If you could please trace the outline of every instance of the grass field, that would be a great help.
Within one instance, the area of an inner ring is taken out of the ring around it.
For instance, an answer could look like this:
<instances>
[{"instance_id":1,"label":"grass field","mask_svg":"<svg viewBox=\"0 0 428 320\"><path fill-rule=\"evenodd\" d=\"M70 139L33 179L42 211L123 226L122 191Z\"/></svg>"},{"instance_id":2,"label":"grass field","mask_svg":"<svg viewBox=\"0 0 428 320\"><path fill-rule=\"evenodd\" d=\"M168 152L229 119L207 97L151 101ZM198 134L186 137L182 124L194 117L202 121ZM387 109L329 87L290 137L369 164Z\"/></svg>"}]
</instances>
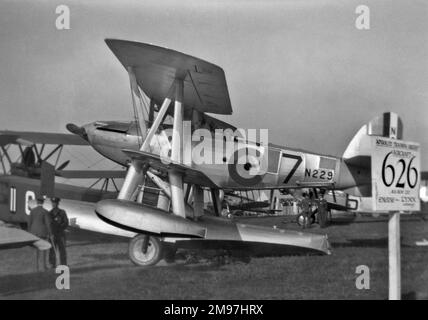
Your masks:
<instances>
[{"instance_id":1,"label":"grass field","mask_svg":"<svg viewBox=\"0 0 428 320\"><path fill-rule=\"evenodd\" d=\"M0 251L0 298L5 299L225 299L388 299L388 260L387 217L378 218L344 216L336 218L327 229L321 229L316 225L307 231L315 233L327 233L332 247L332 256L304 256L252 257L250 262L244 262L232 257L222 263L206 253L198 252L190 264L182 258L189 252L180 249L176 263L146 268L136 267L127 258L127 240L79 231L72 231L69 235L68 249L71 277L69 290L56 290L55 285L57 274L52 270L42 273L35 273L35 252L32 248L13 249ZM404 299L428 299L428 247L415 246L415 241L428 239L428 221L419 215L401 217L402 243L402 291ZM291 229L298 229L290 217L285 222L283 217L245 218L245 222ZM358 290L355 285L356 269L360 264L370 267L370 290Z\"/></svg>"}]
</instances>

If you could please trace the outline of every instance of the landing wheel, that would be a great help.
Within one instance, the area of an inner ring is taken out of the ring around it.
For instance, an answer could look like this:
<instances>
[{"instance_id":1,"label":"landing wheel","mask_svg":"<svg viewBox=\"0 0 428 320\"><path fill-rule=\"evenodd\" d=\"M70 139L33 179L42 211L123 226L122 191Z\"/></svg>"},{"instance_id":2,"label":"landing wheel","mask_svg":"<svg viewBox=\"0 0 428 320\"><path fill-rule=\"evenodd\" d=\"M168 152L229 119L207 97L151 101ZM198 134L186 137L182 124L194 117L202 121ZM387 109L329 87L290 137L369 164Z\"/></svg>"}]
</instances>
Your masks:
<instances>
[{"instance_id":1,"label":"landing wheel","mask_svg":"<svg viewBox=\"0 0 428 320\"><path fill-rule=\"evenodd\" d=\"M163 250L163 246L161 241L157 237L145 235L138 235L130 240L129 247L129 256L132 262L137 265L142 266L149 266L154 265L160 261L162 257Z\"/></svg>"},{"instance_id":2,"label":"landing wheel","mask_svg":"<svg viewBox=\"0 0 428 320\"><path fill-rule=\"evenodd\" d=\"M296 221L299 226L303 226L305 221L305 217L304 217L303 213L301 213L297 216ZM311 216L309 219L309 225L313 225L311 224L315 223L315 217L316 216L312 215Z\"/></svg>"}]
</instances>

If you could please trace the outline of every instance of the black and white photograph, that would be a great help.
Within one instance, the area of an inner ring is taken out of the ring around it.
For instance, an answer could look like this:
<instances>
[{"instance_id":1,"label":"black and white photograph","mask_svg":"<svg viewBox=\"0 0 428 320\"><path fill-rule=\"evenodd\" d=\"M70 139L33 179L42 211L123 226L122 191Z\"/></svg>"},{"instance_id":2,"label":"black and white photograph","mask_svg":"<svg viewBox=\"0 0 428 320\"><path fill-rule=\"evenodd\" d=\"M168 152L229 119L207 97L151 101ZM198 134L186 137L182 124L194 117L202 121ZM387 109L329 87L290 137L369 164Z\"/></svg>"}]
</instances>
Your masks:
<instances>
[{"instance_id":1,"label":"black and white photograph","mask_svg":"<svg viewBox=\"0 0 428 320\"><path fill-rule=\"evenodd\" d=\"M428 2L420 0L183 0L91 0L0 0L0 300L163 300L150 308L163 318L240 316L256 319L273 313L268 301L289 300L428 300Z\"/></svg>"}]
</instances>

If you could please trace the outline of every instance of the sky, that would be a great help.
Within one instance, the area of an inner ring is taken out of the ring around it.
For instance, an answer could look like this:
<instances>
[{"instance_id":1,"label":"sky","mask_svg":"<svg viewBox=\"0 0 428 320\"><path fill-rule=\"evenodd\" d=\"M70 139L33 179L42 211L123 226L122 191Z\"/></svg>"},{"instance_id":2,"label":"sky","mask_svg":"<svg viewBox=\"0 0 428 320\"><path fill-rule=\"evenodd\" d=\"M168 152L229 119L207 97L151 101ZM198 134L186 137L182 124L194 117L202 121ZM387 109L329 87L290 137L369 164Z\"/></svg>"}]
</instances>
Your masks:
<instances>
[{"instance_id":1,"label":"sky","mask_svg":"<svg viewBox=\"0 0 428 320\"><path fill-rule=\"evenodd\" d=\"M404 139L422 143L422 170L428 170L428 5L425 1L345 1L341 0L227 1L222 0L164 1L4 1L0 1L0 129L59 132L66 132L65 125L70 122L82 124L98 120L132 119L132 111L128 75L104 42L104 38L116 38L150 43L184 52L221 66L225 71L234 115L219 117L239 127L269 129L269 142L340 156L353 136L363 124L386 111L394 111L401 116L404 126ZM70 30L57 30L55 9L62 3L70 8ZM357 5L367 5L370 10L370 30L358 30L355 26Z\"/></svg>"}]
</instances>

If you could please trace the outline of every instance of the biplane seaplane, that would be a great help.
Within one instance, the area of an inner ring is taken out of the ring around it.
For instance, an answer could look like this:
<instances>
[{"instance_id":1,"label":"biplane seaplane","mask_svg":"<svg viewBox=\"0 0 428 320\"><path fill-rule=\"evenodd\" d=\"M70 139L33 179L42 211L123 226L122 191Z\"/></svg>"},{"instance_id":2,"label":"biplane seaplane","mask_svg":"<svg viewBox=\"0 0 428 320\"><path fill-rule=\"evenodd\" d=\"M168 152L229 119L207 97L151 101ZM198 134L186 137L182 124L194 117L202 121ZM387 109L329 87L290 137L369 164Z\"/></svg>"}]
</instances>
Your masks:
<instances>
[{"instance_id":1,"label":"biplane seaplane","mask_svg":"<svg viewBox=\"0 0 428 320\"><path fill-rule=\"evenodd\" d=\"M277 145L255 138L250 139L235 127L208 114L231 115L232 109L224 72L220 67L195 57L172 50L148 44L129 41L106 39L107 45L122 64L129 76L135 122L98 121L81 126L68 124L67 129L83 138L104 156L128 168L124 182L117 198L99 201L96 206L96 214L105 222L122 229L137 233L130 248L131 259L139 265L155 265L162 257L163 251L171 242L177 244L188 243L212 246L230 247L257 244L298 248L325 253L329 253L329 245L326 236L280 229L254 226L219 217L222 206L222 196L225 191L317 188L343 190L357 196L371 195L370 148L367 137L371 135L388 136L392 134L401 135L402 128L401 121L396 114L386 113L361 128L351 142L341 158L319 154ZM172 207L152 207L142 204L138 199L144 184L148 179L156 184L170 201ZM204 194L209 191L213 204L213 212L208 212L204 207Z\"/></svg>"}]
</instances>

